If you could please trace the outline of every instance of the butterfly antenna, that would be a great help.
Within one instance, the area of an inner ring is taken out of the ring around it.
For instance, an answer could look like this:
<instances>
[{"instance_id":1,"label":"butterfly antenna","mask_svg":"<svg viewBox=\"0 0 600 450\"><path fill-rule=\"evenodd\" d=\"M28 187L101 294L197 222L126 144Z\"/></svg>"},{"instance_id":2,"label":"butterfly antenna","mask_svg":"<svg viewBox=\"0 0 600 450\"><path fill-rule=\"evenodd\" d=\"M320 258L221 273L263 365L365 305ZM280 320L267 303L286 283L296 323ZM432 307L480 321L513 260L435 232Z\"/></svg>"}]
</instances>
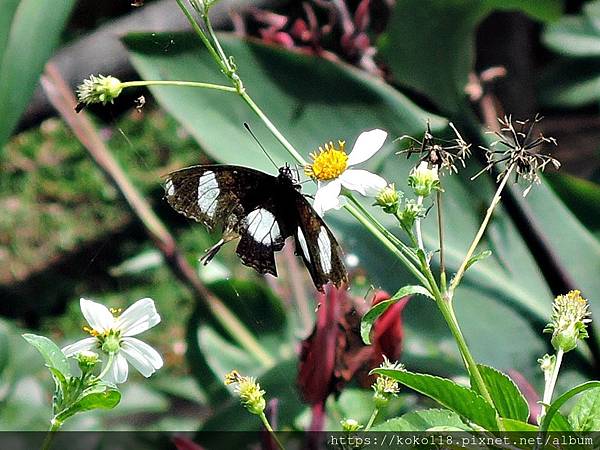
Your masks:
<instances>
[{"instance_id":1,"label":"butterfly antenna","mask_svg":"<svg viewBox=\"0 0 600 450\"><path fill-rule=\"evenodd\" d=\"M254 139L258 145L276 169L280 169L277 165L260 142L256 136L251 129L248 123L244 122L244 126Z\"/></svg>"}]
</instances>

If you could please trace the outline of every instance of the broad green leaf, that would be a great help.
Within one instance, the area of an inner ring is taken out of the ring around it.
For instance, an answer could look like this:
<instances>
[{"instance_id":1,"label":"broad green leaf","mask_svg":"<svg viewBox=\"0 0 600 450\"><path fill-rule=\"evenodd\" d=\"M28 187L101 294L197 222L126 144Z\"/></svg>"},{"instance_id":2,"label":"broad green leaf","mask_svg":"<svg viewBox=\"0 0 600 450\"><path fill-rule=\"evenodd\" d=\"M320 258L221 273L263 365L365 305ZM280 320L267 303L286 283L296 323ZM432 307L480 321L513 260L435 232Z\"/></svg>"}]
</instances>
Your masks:
<instances>
[{"instance_id":1,"label":"broad green leaf","mask_svg":"<svg viewBox=\"0 0 600 450\"><path fill-rule=\"evenodd\" d=\"M553 431L561 432L570 431L574 431L568 419L559 412L555 412L552 418L552 420L549 426L548 431L552 432Z\"/></svg>"},{"instance_id":2,"label":"broad green leaf","mask_svg":"<svg viewBox=\"0 0 600 450\"><path fill-rule=\"evenodd\" d=\"M561 58L546 69L540 77L537 88L539 101L546 107L577 108L600 102L600 59L586 60Z\"/></svg>"},{"instance_id":3,"label":"broad green leaf","mask_svg":"<svg viewBox=\"0 0 600 450\"><path fill-rule=\"evenodd\" d=\"M445 407L489 430L497 429L496 417L496 413L483 397L474 391L466 387L460 385L450 380L426 374L418 374L402 370L382 369L376 369L371 372L387 376L396 380L414 390L433 399Z\"/></svg>"},{"instance_id":4,"label":"broad green leaf","mask_svg":"<svg viewBox=\"0 0 600 450\"><path fill-rule=\"evenodd\" d=\"M66 357L55 343L46 337L32 334L24 334L23 337L26 341L38 350L43 357L47 365L58 370L65 375L70 375L70 371L69 364Z\"/></svg>"},{"instance_id":5,"label":"broad green leaf","mask_svg":"<svg viewBox=\"0 0 600 450\"><path fill-rule=\"evenodd\" d=\"M519 421L526 422L529 417L529 408L527 402L514 382L506 375L492 367L478 364L479 369L484 382L488 390L500 417ZM471 385L473 390L480 393L475 382L471 378Z\"/></svg>"},{"instance_id":6,"label":"broad green leaf","mask_svg":"<svg viewBox=\"0 0 600 450\"><path fill-rule=\"evenodd\" d=\"M112 409L118 405L121 399L121 394L119 390L113 387L106 385L101 385L96 387L88 392L84 392L77 402L69 408L59 413L56 418L57 420L64 421L70 417L78 413L98 409Z\"/></svg>"},{"instance_id":7,"label":"broad green leaf","mask_svg":"<svg viewBox=\"0 0 600 450\"><path fill-rule=\"evenodd\" d=\"M306 157L325 142L344 138L350 147L362 131L372 128L384 128L393 136L423 131L427 118L432 118L432 127L439 129L443 122L438 118L427 114L391 87L353 68L318 58L246 41L223 34L221 38L226 51L234 56L247 91L286 137ZM236 94L197 89L165 88L150 89L161 105L183 124L210 156L223 163L238 164L273 172L273 167L243 127L244 121L250 125L277 165L294 161L265 128L263 124ZM145 79L166 79L202 81L223 84L227 82L196 38L190 34L132 34L124 40L131 53L134 66ZM394 146L388 141L386 153L391 153ZM173 42L165 53L163 43Z\"/></svg>"},{"instance_id":8,"label":"broad green leaf","mask_svg":"<svg viewBox=\"0 0 600 450\"><path fill-rule=\"evenodd\" d=\"M522 421L504 418L501 418L500 421L502 422L504 430L508 432L533 432L538 431L538 427L534 425Z\"/></svg>"},{"instance_id":9,"label":"broad green leaf","mask_svg":"<svg viewBox=\"0 0 600 450\"><path fill-rule=\"evenodd\" d=\"M14 0L3 1L0 12L0 150L11 134L36 87L39 76L46 62L51 56L60 41L60 34L76 0L46 0L42 6L38 0L21 0L16 8Z\"/></svg>"},{"instance_id":10,"label":"broad green leaf","mask_svg":"<svg viewBox=\"0 0 600 450\"><path fill-rule=\"evenodd\" d=\"M572 57L596 57L600 56L600 31L592 25L589 21L582 17L576 16L565 16L559 21L548 25L542 36L543 42L554 51L561 54Z\"/></svg>"},{"instance_id":11,"label":"broad green leaf","mask_svg":"<svg viewBox=\"0 0 600 450\"><path fill-rule=\"evenodd\" d=\"M459 415L452 411L440 409L427 409L429 410L415 411L405 414L400 417L394 418L372 427L370 431L389 431L400 432L404 431L408 432L423 431L431 430L432 428L447 427L451 427L456 430L462 430L467 431L471 430L461 419Z\"/></svg>"},{"instance_id":12,"label":"broad green leaf","mask_svg":"<svg viewBox=\"0 0 600 450\"><path fill-rule=\"evenodd\" d=\"M560 1L530 1L466 0L451 1L443 0L397 0L386 33L379 42L380 56L391 68L394 78L402 84L416 90L426 96L446 112L452 114L457 114L465 104L466 93L464 89L468 81L468 73L473 70L475 31L480 22L495 9L509 9L521 10L539 19L546 20L556 18L560 13Z\"/></svg>"},{"instance_id":13,"label":"broad green leaf","mask_svg":"<svg viewBox=\"0 0 600 450\"><path fill-rule=\"evenodd\" d=\"M570 399L576 395L585 391L598 388L600 387L600 381L590 381L579 385L571 389L563 394L555 400L552 403L548 409L540 427L542 431L547 431L552 420L554 416L565 403Z\"/></svg>"},{"instance_id":14,"label":"broad green leaf","mask_svg":"<svg viewBox=\"0 0 600 450\"><path fill-rule=\"evenodd\" d=\"M371 308L363 317L361 323L361 336L365 344L370 344L370 333L375 321L390 307L399 301L400 299L409 295L419 294L431 298L433 298L430 292L422 286L415 285L413 286L406 286L397 291L390 299L380 302Z\"/></svg>"},{"instance_id":15,"label":"broad green leaf","mask_svg":"<svg viewBox=\"0 0 600 450\"><path fill-rule=\"evenodd\" d=\"M466 270L470 267L477 262L485 259L492 255L492 252L489 250L485 250L476 254L469 259L466 264L465 269Z\"/></svg>"},{"instance_id":16,"label":"broad green leaf","mask_svg":"<svg viewBox=\"0 0 600 450\"><path fill-rule=\"evenodd\" d=\"M568 417L570 423L575 431L596 431L600 430L600 387L593 388L583 396L582 395L573 407Z\"/></svg>"}]
</instances>

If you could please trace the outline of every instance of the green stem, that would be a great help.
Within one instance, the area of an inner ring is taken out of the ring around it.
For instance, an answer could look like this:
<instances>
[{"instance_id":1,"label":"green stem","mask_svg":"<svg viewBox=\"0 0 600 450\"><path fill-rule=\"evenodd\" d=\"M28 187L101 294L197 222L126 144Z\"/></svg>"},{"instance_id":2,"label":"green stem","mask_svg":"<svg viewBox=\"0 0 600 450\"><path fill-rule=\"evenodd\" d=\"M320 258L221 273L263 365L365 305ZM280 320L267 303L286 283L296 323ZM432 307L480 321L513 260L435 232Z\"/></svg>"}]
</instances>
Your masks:
<instances>
[{"instance_id":1,"label":"green stem","mask_svg":"<svg viewBox=\"0 0 600 450\"><path fill-rule=\"evenodd\" d=\"M443 294L447 289L446 279L445 260L444 247L443 218L442 209L442 201L441 188L436 193L436 201L438 225L438 237L440 253L440 288Z\"/></svg>"},{"instance_id":2,"label":"green stem","mask_svg":"<svg viewBox=\"0 0 600 450\"><path fill-rule=\"evenodd\" d=\"M484 218L476 235L470 246L462 263L451 283L449 288L450 296L452 296L454 291L459 284L463 276L469 261L481 239L489 223L493 213L501 198L501 194L515 166L513 165L508 168L502 180L497 189Z\"/></svg>"},{"instance_id":3,"label":"green stem","mask_svg":"<svg viewBox=\"0 0 600 450\"><path fill-rule=\"evenodd\" d=\"M203 88L237 93L237 89L229 86L208 83L185 81L152 80L148 81L142 81L134 81L122 82L119 86L123 89L131 87L161 86L170 86Z\"/></svg>"},{"instance_id":4,"label":"green stem","mask_svg":"<svg viewBox=\"0 0 600 450\"><path fill-rule=\"evenodd\" d=\"M425 251L423 243L421 227L421 219L417 217L415 224L416 233L418 248L419 248L424 251ZM423 204L423 196L419 195L417 198L417 205L420 206Z\"/></svg>"},{"instance_id":5,"label":"green stem","mask_svg":"<svg viewBox=\"0 0 600 450\"><path fill-rule=\"evenodd\" d=\"M378 228L374 225L352 204L347 204L343 207L348 211L389 250L396 256L423 285L427 285L427 280L424 276L412 263L392 242L388 240L384 234L380 232Z\"/></svg>"},{"instance_id":6,"label":"green stem","mask_svg":"<svg viewBox=\"0 0 600 450\"><path fill-rule=\"evenodd\" d=\"M106 365L97 378L101 379L107 374L111 367L114 361L114 358L115 354L113 353L109 353L109 357L108 361Z\"/></svg>"},{"instance_id":7,"label":"green stem","mask_svg":"<svg viewBox=\"0 0 600 450\"><path fill-rule=\"evenodd\" d=\"M198 24L192 14L187 8L183 2L183 0L176 0L178 5L186 17L193 29L200 38L207 49L215 61L216 61L223 73L229 77L229 71L227 66L225 66L219 55L206 35L206 34Z\"/></svg>"},{"instance_id":8,"label":"green stem","mask_svg":"<svg viewBox=\"0 0 600 450\"><path fill-rule=\"evenodd\" d=\"M267 418L263 411L259 416L260 417L263 424L267 430L271 435L281 450L285 450L284 446L282 444L276 435Z\"/></svg>"},{"instance_id":9,"label":"green stem","mask_svg":"<svg viewBox=\"0 0 600 450\"><path fill-rule=\"evenodd\" d=\"M551 376L545 386L542 403L540 418L543 418L546 412L546 405L550 405L552 400L553 393L557 381L558 375L562 362L564 351L559 348L556 354L556 358L555 362Z\"/></svg>"},{"instance_id":10,"label":"green stem","mask_svg":"<svg viewBox=\"0 0 600 450\"><path fill-rule=\"evenodd\" d=\"M42 444L41 449L42 450L50 450L52 442L54 438L56 432L60 429L62 425L62 421L55 420L54 417L51 421L51 423L50 427Z\"/></svg>"},{"instance_id":11,"label":"green stem","mask_svg":"<svg viewBox=\"0 0 600 450\"><path fill-rule=\"evenodd\" d=\"M369 431L373 424L379 412L379 408L375 407L377 408L374 408L373 412L364 430L365 431Z\"/></svg>"},{"instance_id":12,"label":"green stem","mask_svg":"<svg viewBox=\"0 0 600 450\"><path fill-rule=\"evenodd\" d=\"M265 125L273 135L296 161L303 166L307 164L306 160L302 156L283 135L260 108L247 93L244 91L239 94L246 103L258 117L262 120Z\"/></svg>"},{"instance_id":13,"label":"green stem","mask_svg":"<svg viewBox=\"0 0 600 450\"><path fill-rule=\"evenodd\" d=\"M359 201L350 193L345 193L346 197L355 205L358 210L376 226L381 233L385 235L387 239L388 239L408 256L415 264L420 263L414 251L405 244L392 233L383 226L369 211L365 209Z\"/></svg>"}]
</instances>

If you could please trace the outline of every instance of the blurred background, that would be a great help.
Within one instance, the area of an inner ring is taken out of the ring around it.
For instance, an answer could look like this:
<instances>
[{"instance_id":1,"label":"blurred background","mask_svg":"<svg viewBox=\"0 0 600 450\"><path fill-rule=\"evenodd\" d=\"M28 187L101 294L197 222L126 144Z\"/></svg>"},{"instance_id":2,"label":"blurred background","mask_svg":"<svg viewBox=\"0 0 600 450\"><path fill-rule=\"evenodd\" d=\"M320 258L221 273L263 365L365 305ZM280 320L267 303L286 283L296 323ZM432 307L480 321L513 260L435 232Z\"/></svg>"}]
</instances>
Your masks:
<instances>
[{"instance_id":1,"label":"blurred background","mask_svg":"<svg viewBox=\"0 0 600 450\"><path fill-rule=\"evenodd\" d=\"M259 422L250 417L222 384L223 375L232 369L257 377L272 401L269 412L281 429L337 428L343 416L366 421L372 409L367 370L380 363L382 352L410 368L466 381L457 349L434 306L421 297L402 302L377 326L374 347L363 346L357 333L360 319L379 289L392 293L412 280L392 257L343 211L327 216L346 254L352 282L351 292L318 296L290 244L278 257L279 277L262 277L239 263L232 244L205 268L197 260L219 237L173 212L162 198L161 175L190 164L216 162L247 165L273 173L273 169L241 124L247 121L278 165L290 158L241 100L232 94L173 88L127 89L113 104L93 106L76 116L62 82L72 90L91 74L114 75L122 80L163 79L226 82L193 34L174 0L148 0L138 7L126 1L58 0L0 0L0 430L45 430L50 416L51 383L41 358L19 335L30 330L64 344L83 338L78 298L89 298L113 307L126 307L143 296L155 299L163 322L143 336L164 355L165 367L148 380L134 374L124 388L123 402L114 412L82 414L68 423L68 430L204 430L258 429ZM343 139L351 144L362 131L376 127L389 131L388 143L369 166L401 187L413 163L395 155L401 146L391 140L406 134L421 138L428 118L436 135L452 137L447 124L450 119L475 151L466 172L443 181L449 269L456 270L494 191L494 175L468 180L482 166L477 147L487 142L486 129L496 126L495 117L508 114L522 120L542 113L541 132L558 140L558 147L547 149L564 164L559 172L548 173L524 200L519 184L511 185L481 247L494 255L472 268L457 296L457 314L477 360L509 373L534 404L543 390L543 377L535 361L548 350L549 340L541 332L550 315L552 297L577 287L590 301L593 314L599 316L600 268L600 2L561 0L456 0L387 0L221 1L213 9L213 22L235 60L249 93L295 146L306 156L325 141ZM600 336L594 323L587 344L570 355L557 391L600 374ZM419 396L406 390L387 410L384 419L426 404ZM436 234L433 219L424 233L432 249ZM251 337L231 331L231 316ZM127 177L127 186L113 183L119 169ZM148 223L158 220L165 225L158 234ZM139 196L137 204L122 196L135 191ZM113 155L118 169L101 163ZM150 205L156 218L139 212ZM327 326L319 325L318 317L327 318Z\"/></svg>"}]
</instances>

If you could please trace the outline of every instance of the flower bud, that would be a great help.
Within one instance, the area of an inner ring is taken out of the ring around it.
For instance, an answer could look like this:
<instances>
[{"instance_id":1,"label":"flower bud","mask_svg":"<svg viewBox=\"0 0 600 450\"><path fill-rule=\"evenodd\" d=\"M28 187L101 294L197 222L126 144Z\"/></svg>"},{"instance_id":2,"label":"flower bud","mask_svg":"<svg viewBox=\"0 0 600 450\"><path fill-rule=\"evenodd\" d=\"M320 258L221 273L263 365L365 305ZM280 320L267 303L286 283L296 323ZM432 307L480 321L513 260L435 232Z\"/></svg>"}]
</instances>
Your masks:
<instances>
[{"instance_id":1,"label":"flower bud","mask_svg":"<svg viewBox=\"0 0 600 450\"><path fill-rule=\"evenodd\" d=\"M418 167L413 168L409 176L408 181L409 186L413 189L416 195L424 197L429 196L434 189L440 189L440 184L437 166L433 166L430 170L428 161L422 161Z\"/></svg>"},{"instance_id":2,"label":"flower bud","mask_svg":"<svg viewBox=\"0 0 600 450\"><path fill-rule=\"evenodd\" d=\"M364 428L355 419L349 418L345 418L340 421L340 423L343 430L343 431L348 432L353 432L357 431L362 428Z\"/></svg>"},{"instance_id":3,"label":"flower bud","mask_svg":"<svg viewBox=\"0 0 600 450\"><path fill-rule=\"evenodd\" d=\"M386 213L390 214L394 214L398 211L400 199L401 199L403 194L395 189L395 185L392 183L380 190L375 199L373 206L380 206Z\"/></svg>"},{"instance_id":4,"label":"flower bud","mask_svg":"<svg viewBox=\"0 0 600 450\"><path fill-rule=\"evenodd\" d=\"M87 350L83 350L75 355L75 359L77 360L79 367L84 374L90 372L96 365L99 361L99 356L97 353Z\"/></svg>"},{"instance_id":5,"label":"flower bud","mask_svg":"<svg viewBox=\"0 0 600 450\"><path fill-rule=\"evenodd\" d=\"M396 396L400 390L400 386L397 380L390 377L380 374L372 386L375 392L373 397L376 408L380 409L386 406L392 396ZM385 369L404 370L404 366L396 362L392 364L384 355L384 361L378 368Z\"/></svg>"},{"instance_id":6,"label":"flower bud","mask_svg":"<svg viewBox=\"0 0 600 450\"><path fill-rule=\"evenodd\" d=\"M544 377L547 381L552 375L556 362L556 356L554 355L545 354L543 357L537 360L540 366L540 367L544 374Z\"/></svg>"},{"instance_id":7,"label":"flower bud","mask_svg":"<svg viewBox=\"0 0 600 450\"><path fill-rule=\"evenodd\" d=\"M257 415L262 414L266 406L266 402L264 398L265 391L261 390L259 385L253 377L242 376L235 370L225 375L225 385L235 384L234 392L238 394L244 407L251 413Z\"/></svg>"},{"instance_id":8,"label":"flower bud","mask_svg":"<svg viewBox=\"0 0 600 450\"><path fill-rule=\"evenodd\" d=\"M404 229L408 230L412 229L417 218L421 218L425 217L425 208L413 200L408 200L405 202L404 209L399 213L398 217Z\"/></svg>"},{"instance_id":9,"label":"flower bud","mask_svg":"<svg viewBox=\"0 0 600 450\"><path fill-rule=\"evenodd\" d=\"M79 103L83 105L88 105L97 103L101 103L105 106L107 102L113 103L114 99L119 96L122 90L122 84L120 80L111 76L96 75L91 75L88 79L84 80L82 84L77 87L77 95Z\"/></svg>"},{"instance_id":10,"label":"flower bud","mask_svg":"<svg viewBox=\"0 0 600 450\"><path fill-rule=\"evenodd\" d=\"M555 350L561 350L567 352L576 348L578 340L588 338L587 323L591 322L588 302L581 295L580 291L573 290L565 295L561 295L555 298L553 305L553 311L551 321L544 330L544 332L552 333L552 337L551 342Z\"/></svg>"}]
</instances>

